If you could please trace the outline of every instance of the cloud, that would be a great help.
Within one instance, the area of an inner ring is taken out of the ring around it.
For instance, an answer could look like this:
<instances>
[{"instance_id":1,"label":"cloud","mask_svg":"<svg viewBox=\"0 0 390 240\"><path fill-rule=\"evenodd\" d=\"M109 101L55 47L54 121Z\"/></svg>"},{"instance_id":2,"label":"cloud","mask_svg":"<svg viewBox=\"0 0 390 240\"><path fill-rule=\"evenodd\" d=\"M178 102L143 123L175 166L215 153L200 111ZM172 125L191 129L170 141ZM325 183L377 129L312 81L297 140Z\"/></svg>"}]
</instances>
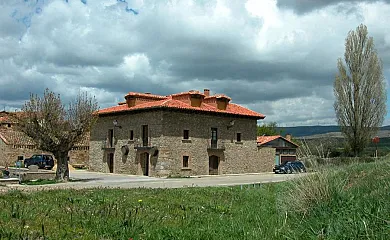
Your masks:
<instances>
[{"instance_id":1,"label":"cloud","mask_svg":"<svg viewBox=\"0 0 390 240\"><path fill-rule=\"evenodd\" d=\"M300 3L305 1L262 0L234 1L223 0L203 1L188 0L152 1L87 1L85 5L80 1L47 0L40 5L41 11L32 15L29 27L11 16L17 7L16 0L1 2L0 31L0 108L19 108L29 96L29 92L40 93L47 87L59 93L68 101L80 91L87 91L97 98L101 108L116 105L128 91L150 92L165 95L188 90L208 88L215 93L226 93L236 102L266 115L266 121L276 121L281 124L300 124L335 123L332 106L334 101L332 88L337 58L343 57L345 36L363 22L368 26L369 34L373 36L379 54L383 61L386 79L390 78L390 38L387 21L390 17L390 4L384 1L311 1L306 5ZM126 8L137 10L136 14Z\"/></svg>"},{"instance_id":2,"label":"cloud","mask_svg":"<svg viewBox=\"0 0 390 240\"><path fill-rule=\"evenodd\" d=\"M337 5L340 7L339 11L343 11L343 7L345 7L347 3L351 6L355 5L359 3L370 3L383 2L390 3L390 1L388 0L277 0L277 5L282 8L292 9L292 10L298 14L305 14L309 12L318 10L328 6ZM354 9L355 8L349 8L348 12Z\"/></svg>"}]
</instances>

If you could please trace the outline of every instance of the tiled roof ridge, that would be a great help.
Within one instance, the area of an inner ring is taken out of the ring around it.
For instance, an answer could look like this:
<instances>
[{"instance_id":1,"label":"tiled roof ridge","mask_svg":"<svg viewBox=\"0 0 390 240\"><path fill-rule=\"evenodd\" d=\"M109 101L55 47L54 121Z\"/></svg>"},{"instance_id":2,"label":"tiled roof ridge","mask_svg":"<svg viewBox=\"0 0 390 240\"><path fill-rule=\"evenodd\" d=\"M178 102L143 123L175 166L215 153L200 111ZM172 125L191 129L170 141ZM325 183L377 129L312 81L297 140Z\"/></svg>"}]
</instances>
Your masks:
<instances>
[{"instance_id":1,"label":"tiled roof ridge","mask_svg":"<svg viewBox=\"0 0 390 240\"><path fill-rule=\"evenodd\" d=\"M125 97L130 96L142 97L149 98L156 98L165 99L167 96L158 95L154 94L144 93L134 92L130 92L126 94Z\"/></svg>"},{"instance_id":2,"label":"tiled roof ridge","mask_svg":"<svg viewBox=\"0 0 390 240\"><path fill-rule=\"evenodd\" d=\"M167 95L173 97L184 95L198 94L206 96L204 94L204 93L197 90L192 90L184 92L183 92Z\"/></svg>"},{"instance_id":3,"label":"tiled roof ridge","mask_svg":"<svg viewBox=\"0 0 390 240\"><path fill-rule=\"evenodd\" d=\"M226 98L230 100L232 99L228 96L224 94L215 94L210 96L205 97L205 99L218 98Z\"/></svg>"},{"instance_id":4,"label":"tiled roof ridge","mask_svg":"<svg viewBox=\"0 0 390 240\"><path fill-rule=\"evenodd\" d=\"M290 143L296 146L298 146L298 145L290 140L289 140L284 137L280 135L274 135L272 136L258 136L257 139L257 144L258 142L261 146L262 145L266 143L270 142L276 139L281 138Z\"/></svg>"}]
</instances>

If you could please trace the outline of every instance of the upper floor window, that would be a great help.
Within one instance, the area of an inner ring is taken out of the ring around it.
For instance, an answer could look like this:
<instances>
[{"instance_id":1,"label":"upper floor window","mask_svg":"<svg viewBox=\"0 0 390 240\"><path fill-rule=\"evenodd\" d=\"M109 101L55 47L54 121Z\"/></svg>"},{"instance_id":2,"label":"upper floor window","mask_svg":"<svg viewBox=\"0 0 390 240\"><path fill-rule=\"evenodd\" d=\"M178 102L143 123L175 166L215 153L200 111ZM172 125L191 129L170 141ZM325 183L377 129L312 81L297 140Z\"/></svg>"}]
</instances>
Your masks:
<instances>
[{"instance_id":1,"label":"upper floor window","mask_svg":"<svg viewBox=\"0 0 390 240\"><path fill-rule=\"evenodd\" d=\"M237 133L236 136L236 140L237 142L241 142L242 138L241 140L241 133Z\"/></svg>"},{"instance_id":2,"label":"upper floor window","mask_svg":"<svg viewBox=\"0 0 390 240\"><path fill-rule=\"evenodd\" d=\"M130 140L134 140L134 131L132 130L130 130Z\"/></svg>"},{"instance_id":3,"label":"upper floor window","mask_svg":"<svg viewBox=\"0 0 390 240\"><path fill-rule=\"evenodd\" d=\"M183 133L183 139L189 139L189 130L184 130Z\"/></svg>"}]
</instances>

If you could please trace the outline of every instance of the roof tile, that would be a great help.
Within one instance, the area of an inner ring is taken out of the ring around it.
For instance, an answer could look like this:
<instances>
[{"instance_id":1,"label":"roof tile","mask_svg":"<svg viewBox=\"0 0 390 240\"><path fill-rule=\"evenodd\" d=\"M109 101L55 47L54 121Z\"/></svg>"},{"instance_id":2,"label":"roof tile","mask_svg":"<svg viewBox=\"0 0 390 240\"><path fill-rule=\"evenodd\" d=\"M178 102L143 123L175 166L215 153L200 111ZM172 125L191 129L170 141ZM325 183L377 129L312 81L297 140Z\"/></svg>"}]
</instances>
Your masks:
<instances>
[{"instance_id":1,"label":"roof tile","mask_svg":"<svg viewBox=\"0 0 390 240\"><path fill-rule=\"evenodd\" d=\"M258 136L257 139L257 143L260 145L262 145L277 139L280 138L298 147L299 146L295 143L279 135L276 135L272 136Z\"/></svg>"},{"instance_id":2,"label":"roof tile","mask_svg":"<svg viewBox=\"0 0 390 240\"><path fill-rule=\"evenodd\" d=\"M98 114L104 114L125 112L129 112L137 110L145 109L162 108L181 109L186 110L192 110L202 112L210 112L228 114L245 116L250 117L255 117L259 119L265 118L264 115L251 110L241 106L233 103L229 103L226 110L221 110L209 104L203 102L200 107L194 107L182 101L171 98L175 96L187 94L191 94L191 92L183 92L166 96L152 95L155 98L162 98L160 100L149 102L142 103L128 108L127 104L123 104L99 110ZM126 96L130 95L137 96L148 96L146 97L152 96L149 94L135 93L131 92ZM222 96L229 98L225 95L220 94L214 97Z\"/></svg>"}]
</instances>

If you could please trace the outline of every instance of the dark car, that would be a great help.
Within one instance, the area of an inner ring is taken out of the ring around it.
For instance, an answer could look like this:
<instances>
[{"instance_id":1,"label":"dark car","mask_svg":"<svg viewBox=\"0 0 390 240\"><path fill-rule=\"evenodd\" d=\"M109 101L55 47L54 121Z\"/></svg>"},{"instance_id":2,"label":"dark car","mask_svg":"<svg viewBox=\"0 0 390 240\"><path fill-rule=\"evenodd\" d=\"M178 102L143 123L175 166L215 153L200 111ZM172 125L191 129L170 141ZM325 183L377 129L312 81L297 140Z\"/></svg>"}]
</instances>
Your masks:
<instances>
[{"instance_id":1,"label":"dark car","mask_svg":"<svg viewBox=\"0 0 390 240\"><path fill-rule=\"evenodd\" d=\"M302 162L300 161L288 161L278 165L276 165L273 170L274 173L286 173L284 174L290 173L288 174L295 172L306 172L306 168Z\"/></svg>"},{"instance_id":2,"label":"dark car","mask_svg":"<svg viewBox=\"0 0 390 240\"><path fill-rule=\"evenodd\" d=\"M24 167L28 168L28 166L33 165L37 165L39 168L44 169L52 169L54 166L54 159L52 155L38 154L36 155L34 155L30 158L25 159L24 162Z\"/></svg>"}]
</instances>

